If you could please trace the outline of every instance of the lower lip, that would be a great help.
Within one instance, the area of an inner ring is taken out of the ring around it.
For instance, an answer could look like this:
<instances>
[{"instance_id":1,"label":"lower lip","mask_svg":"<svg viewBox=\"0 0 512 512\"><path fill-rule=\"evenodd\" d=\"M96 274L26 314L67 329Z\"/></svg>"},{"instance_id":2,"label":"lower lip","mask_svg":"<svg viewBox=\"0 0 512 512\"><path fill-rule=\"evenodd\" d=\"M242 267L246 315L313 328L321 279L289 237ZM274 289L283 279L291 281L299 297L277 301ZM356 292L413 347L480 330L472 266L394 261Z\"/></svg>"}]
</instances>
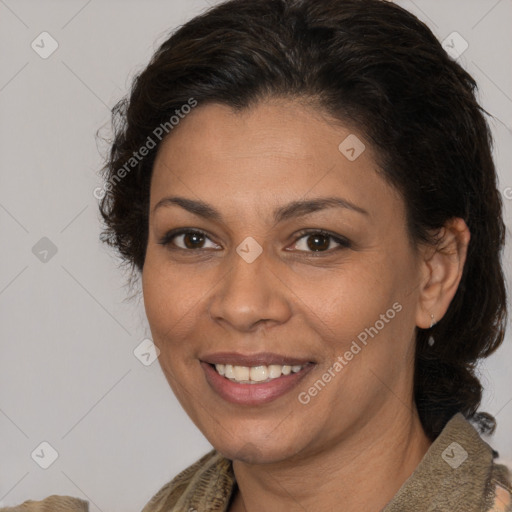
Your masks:
<instances>
[{"instance_id":1,"label":"lower lip","mask_svg":"<svg viewBox=\"0 0 512 512\"><path fill-rule=\"evenodd\" d=\"M310 363L308 364L298 372L276 378L264 383L248 384L243 384L234 382L222 376L208 363L200 362L209 385L225 400L232 403L240 405L259 405L268 403L282 396L292 390L305 376L312 369L314 365Z\"/></svg>"}]
</instances>

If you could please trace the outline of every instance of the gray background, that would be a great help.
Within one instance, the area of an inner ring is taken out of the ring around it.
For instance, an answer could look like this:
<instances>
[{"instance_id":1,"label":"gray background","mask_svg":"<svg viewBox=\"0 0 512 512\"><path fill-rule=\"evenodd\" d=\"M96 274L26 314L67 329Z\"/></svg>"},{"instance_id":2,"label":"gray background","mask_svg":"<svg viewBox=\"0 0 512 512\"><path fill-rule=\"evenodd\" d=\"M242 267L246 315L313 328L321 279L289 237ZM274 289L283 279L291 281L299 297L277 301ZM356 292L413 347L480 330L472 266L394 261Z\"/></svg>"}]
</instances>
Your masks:
<instances>
[{"instance_id":1,"label":"gray background","mask_svg":"<svg viewBox=\"0 0 512 512\"><path fill-rule=\"evenodd\" d=\"M147 367L134 354L134 349L150 335L140 300L125 301L128 292L114 256L98 242L100 228L94 189L101 184L97 172L102 162L93 134L110 120L109 109L126 92L135 73L141 70L168 32L208 7L206 0L116 0L100 1L0 0L0 222L2 263L0 269L0 506L16 505L27 499L41 499L51 494L71 495L90 500L90 511L135 512L168 480L211 448L182 411L163 376L157 361ZM510 232L512 213L512 77L509 69L512 50L512 0L405 1L398 2L424 20L442 41L455 30L470 44L459 60L479 82L482 105L496 118L491 123L496 143L495 150L509 231L505 260L510 284L511 253ZM500 452L503 460L512 467L512 424L511 329L503 347L480 367L486 391L483 408L497 417L499 428L491 442ZM30 45L45 30L60 44L57 50L45 60ZM47 441L59 454L48 470L39 467L52 453L40 442Z\"/></svg>"}]
</instances>

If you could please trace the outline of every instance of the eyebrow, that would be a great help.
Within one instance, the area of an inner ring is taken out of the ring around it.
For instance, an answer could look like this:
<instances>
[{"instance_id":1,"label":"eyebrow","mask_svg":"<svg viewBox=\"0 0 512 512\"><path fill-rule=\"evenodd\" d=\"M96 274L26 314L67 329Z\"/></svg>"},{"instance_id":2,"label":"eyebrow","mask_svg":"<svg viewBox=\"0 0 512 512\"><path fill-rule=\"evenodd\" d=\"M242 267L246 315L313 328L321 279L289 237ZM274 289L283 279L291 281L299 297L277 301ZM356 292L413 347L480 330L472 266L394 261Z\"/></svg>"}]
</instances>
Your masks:
<instances>
[{"instance_id":1,"label":"eyebrow","mask_svg":"<svg viewBox=\"0 0 512 512\"><path fill-rule=\"evenodd\" d=\"M276 223L284 221L294 217L304 216L311 213L329 208L335 207L348 209L369 216L369 212L347 200L337 197L321 197L308 200L300 200L291 202L283 206L277 208L274 212L274 220ZM204 218L221 222L223 217L214 207L200 200L194 200L178 196L162 198L153 208L153 212L162 207L176 205L181 207L191 213Z\"/></svg>"}]
</instances>

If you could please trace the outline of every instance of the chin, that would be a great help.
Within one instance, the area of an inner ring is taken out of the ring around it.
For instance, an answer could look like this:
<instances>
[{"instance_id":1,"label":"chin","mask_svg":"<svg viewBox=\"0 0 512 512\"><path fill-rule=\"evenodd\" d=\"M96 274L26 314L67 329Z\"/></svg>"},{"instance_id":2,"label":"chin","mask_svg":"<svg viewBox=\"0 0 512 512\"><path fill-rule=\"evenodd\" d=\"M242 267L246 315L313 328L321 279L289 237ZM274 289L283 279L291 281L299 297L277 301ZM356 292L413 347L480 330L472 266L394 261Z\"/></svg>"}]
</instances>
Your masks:
<instances>
[{"instance_id":1,"label":"chin","mask_svg":"<svg viewBox=\"0 0 512 512\"><path fill-rule=\"evenodd\" d=\"M249 464L266 464L277 463L294 457L297 453L303 449L304 438L300 443L294 443L291 439L285 440L276 436L275 437L264 435L258 437L257 435L251 436L246 434L243 439L233 437L220 443L218 439L210 441L217 451L225 457L229 459L243 462Z\"/></svg>"},{"instance_id":2,"label":"chin","mask_svg":"<svg viewBox=\"0 0 512 512\"><path fill-rule=\"evenodd\" d=\"M225 457L234 461L239 461L248 464L271 464L280 462L289 458L283 450L264 450L250 442L237 449L229 446L226 450L217 450Z\"/></svg>"}]
</instances>

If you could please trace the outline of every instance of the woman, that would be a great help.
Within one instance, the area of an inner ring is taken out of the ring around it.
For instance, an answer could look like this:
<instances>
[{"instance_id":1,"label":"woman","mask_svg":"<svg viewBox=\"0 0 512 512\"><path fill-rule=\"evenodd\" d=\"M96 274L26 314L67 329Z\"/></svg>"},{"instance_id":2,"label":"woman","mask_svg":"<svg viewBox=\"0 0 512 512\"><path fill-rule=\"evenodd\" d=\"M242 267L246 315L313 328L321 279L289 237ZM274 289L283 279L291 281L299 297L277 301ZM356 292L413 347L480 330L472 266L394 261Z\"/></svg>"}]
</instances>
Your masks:
<instances>
[{"instance_id":1,"label":"woman","mask_svg":"<svg viewBox=\"0 0 512 512\"><path fill-rule=\"evenodd\" d=\"M498 455L478 435L494 431L495 419L478 411L483 388L475 374L475 362L495 351L503 340L506 316L506 295L500 256L504 241L504 225L488 126L475 97L475 82L445 51L428 28L407 11L389 2L376 0L230 0L185 24L159 48L147 68L136 79L130 97L114 109L116 135L105 171L106 182L100 208L106 225L102 240L113 246L141 278L146 312L162 370L182 406L215 449L163 486L142 512L199 511L466 511L512 510L510 473L492 460ZM52 509L85 504L79 500L53 497Z\"/></svg>"}]
</instances>

